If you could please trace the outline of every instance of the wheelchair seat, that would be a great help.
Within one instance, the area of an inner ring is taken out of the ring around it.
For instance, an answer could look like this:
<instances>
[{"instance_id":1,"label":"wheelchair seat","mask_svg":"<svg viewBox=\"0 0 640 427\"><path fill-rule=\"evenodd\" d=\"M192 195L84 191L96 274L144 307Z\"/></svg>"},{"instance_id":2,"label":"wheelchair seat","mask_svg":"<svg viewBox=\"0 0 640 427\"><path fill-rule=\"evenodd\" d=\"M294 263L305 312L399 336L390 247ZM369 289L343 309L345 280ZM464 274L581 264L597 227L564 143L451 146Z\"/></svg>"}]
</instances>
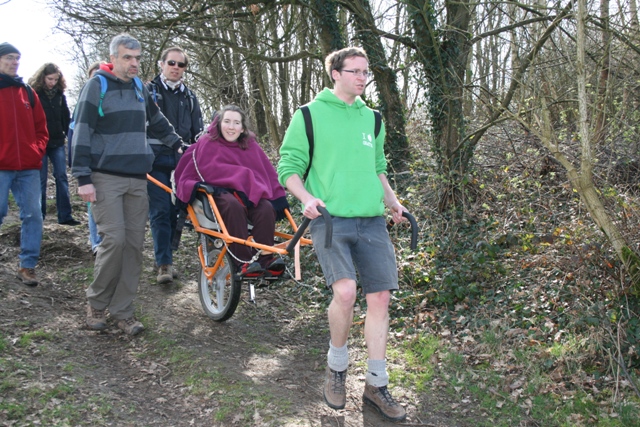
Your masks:
<instances>
[{"instance_id":1,"label":"wheelchair seat","mask_svg":"<svg viewBox=\"0 0 640 427\"><path fill-rule=\"evenodd\" d=\"M201 227L217 231L220 231L220 227L207 197L207 193L197 192L195 199L191 203L193 209L196 215L196 217Z\"/></svg>"},{"instance_id":2,"label":"wheelchair seat","mask_svg":"<svg viewBox=\"0 0 640 427\"><path fill-rule=\"evenodd\" d=\"M195 197L191 204L195 213L200 226L209 229L216 231L220 231L220 227L210 203L209 204L208 194L214 195L216 190L215 188L207 184L201 183L197 186L207 192L197 191L195 193ZM248 225L249 234L253 227L253 226L249 220Z\"/></svg>"}]
</instances>

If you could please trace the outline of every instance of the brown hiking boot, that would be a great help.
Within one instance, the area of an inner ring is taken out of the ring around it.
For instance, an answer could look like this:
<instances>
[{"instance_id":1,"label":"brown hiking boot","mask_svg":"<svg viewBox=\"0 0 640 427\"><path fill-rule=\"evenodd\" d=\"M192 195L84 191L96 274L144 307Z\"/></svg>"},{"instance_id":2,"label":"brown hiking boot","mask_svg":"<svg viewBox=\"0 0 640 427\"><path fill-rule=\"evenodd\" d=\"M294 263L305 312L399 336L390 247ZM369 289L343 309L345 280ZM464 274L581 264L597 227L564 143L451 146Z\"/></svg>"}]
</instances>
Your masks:
<instances>
[{"instance_id":1,"label":"brown hiking boot","mask_svg":"<svg viewBox=\"0 0 640 427\"><path fill-rule=\"evenodd\" d=\"M38 285L38 282L36 277L35 268L20 268L17 273L17 277L21 280L23 284L27 286L34 287Z\"/></svg>"},{"instance_id":2,"label":"brown hiking boot","mask_svg":"<svg viewBox=\"0 0 640 427\"><path fill-rule=\"evenodd\" d=\"M103 330L107 328L106 317L106 310L100 310L93 308L89 303L87 306L87 314L86 323L89 328L95 330Z\"/></svg>"},{"instance_id":3,"label":"brown hiking boot","mask_svg":"<svg viewBox=\"0 0 640 427\"><path fill-rule=\"evenodd\" d=\"M157 278L157 283L160 284L167 284L172 283L174 277L172 265L167 264L165 265L160 265L159 268Z\"/></svg>"},{"instance_id":4,"label":"brown hiking boot","mask_svg":"<svg viewBox=\"0 0 640 427\"><path fill-rule=\"evenodd\" d=\"M143 331L144 327L142 323L138 321L133 315L132 317L125 319L121 319L116 322L116 326L124 331L127 335L135 335Z\"/></svg>"},{"instance_id":5,"label":"brown hiking boot","mask_svg":"<svg viewBox=\"0 0 640 427\"><path fill-rule=\"evenodd\" d=\"M375 387L365 383L365 388L363 398L364 403L371 405L384 417L392 421L403 421L406 417L406 412L404 408L395 401L388 391L387 386Z\"/></svg>"},{"instance_id":6,"label":"brown hiking boot","mask_svg":"<svg viewBox=\"0 0 640 427\"><path fill-rule=\"evenodd\" d=\"M346 370L341 372L335 371L327 367L327 374L324 385L323 394L325 400L328 406L334 409L343 409L346 404L346 394L345 387L347 372Z\"/></svg>"}]
</instances>

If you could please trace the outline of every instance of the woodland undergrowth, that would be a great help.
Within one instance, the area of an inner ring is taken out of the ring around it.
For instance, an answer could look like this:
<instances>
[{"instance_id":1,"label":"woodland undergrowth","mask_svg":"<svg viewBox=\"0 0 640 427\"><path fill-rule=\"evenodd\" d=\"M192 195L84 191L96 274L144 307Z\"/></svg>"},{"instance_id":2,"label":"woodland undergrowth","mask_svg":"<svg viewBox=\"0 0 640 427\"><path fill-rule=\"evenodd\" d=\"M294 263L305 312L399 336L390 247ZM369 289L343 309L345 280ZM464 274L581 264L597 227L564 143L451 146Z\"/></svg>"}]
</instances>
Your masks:
<instances>
[{"instance_id":1,"label":"woodland undergrowth","mask_svg":"<svg viewBox=\"0 0 640 427\"><path fill-rule=\"evenodd\" d=\"M638 422L639 380L640 301L629 292L629 278L605 237L592 220L558 164L543 151L535 139L517 130L510 129L489 135L478 149L473 170L465 187L465 204L451 212L436 212L441 181L427 151L415 146L410 171L390 175L403 204L414 214L419 226L418 251L409 250L409 227L397 226L391 230L399 256L401 288L393 300L392 331L416 343L430 335L447 344L447 355L439 357L451 376L450 385L475 388L493 410L509 406L531 418L533 425L631 425ZM601 197L629 243L638 246L640 218L638 180L621 179L606 166L596 170Z\"/></svg>"}]
</instances>

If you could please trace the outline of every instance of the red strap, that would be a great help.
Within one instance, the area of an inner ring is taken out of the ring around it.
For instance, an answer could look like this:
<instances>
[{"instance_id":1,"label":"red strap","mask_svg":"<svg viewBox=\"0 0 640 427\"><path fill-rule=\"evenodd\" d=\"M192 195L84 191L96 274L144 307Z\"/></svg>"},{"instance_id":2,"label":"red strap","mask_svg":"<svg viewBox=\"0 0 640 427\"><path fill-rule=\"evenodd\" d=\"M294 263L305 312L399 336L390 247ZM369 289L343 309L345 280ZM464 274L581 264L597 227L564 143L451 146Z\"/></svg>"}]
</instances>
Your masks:
<instances>
[{"instance_id":1,"label":"red strap","mask_svg":"<svg viewBox=\"0 0 640 427\"><path fill-rule=\"evenodd\" d=\"M242 206L246 208L246 207L241 198L238 194L237 192L233 192L234 197L239 201Z\"/></svg>"}]
</instances>

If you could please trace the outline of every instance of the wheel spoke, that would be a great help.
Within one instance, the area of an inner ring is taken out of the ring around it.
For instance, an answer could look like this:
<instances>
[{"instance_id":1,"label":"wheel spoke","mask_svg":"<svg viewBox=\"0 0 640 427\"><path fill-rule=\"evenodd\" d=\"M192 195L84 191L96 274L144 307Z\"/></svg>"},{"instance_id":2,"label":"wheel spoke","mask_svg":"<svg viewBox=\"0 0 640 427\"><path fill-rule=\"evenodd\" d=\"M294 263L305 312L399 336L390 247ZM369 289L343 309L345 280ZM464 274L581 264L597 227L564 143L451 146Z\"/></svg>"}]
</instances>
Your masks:
<instances>
[{"instance_id":1,"label":"wheel spoke","mask_svg":"<svg viewBox=\"0 0 640 427\"><path fill-rule=\"evenodd\" d=\"M225 254L219 267L211 281L208 281L202 269L200 273L199 294L202 305L205 312L208 316L217 321L222 321L226 320L232 316L239 302L241 290L241 282L233 275L230 263L231 259L229 255ZM216 248L212 241L205 239L201 239L202 248L207 248L203 254L208 266L214 266L220 256L221 250Z\"/></svg>"}]
</instances>

